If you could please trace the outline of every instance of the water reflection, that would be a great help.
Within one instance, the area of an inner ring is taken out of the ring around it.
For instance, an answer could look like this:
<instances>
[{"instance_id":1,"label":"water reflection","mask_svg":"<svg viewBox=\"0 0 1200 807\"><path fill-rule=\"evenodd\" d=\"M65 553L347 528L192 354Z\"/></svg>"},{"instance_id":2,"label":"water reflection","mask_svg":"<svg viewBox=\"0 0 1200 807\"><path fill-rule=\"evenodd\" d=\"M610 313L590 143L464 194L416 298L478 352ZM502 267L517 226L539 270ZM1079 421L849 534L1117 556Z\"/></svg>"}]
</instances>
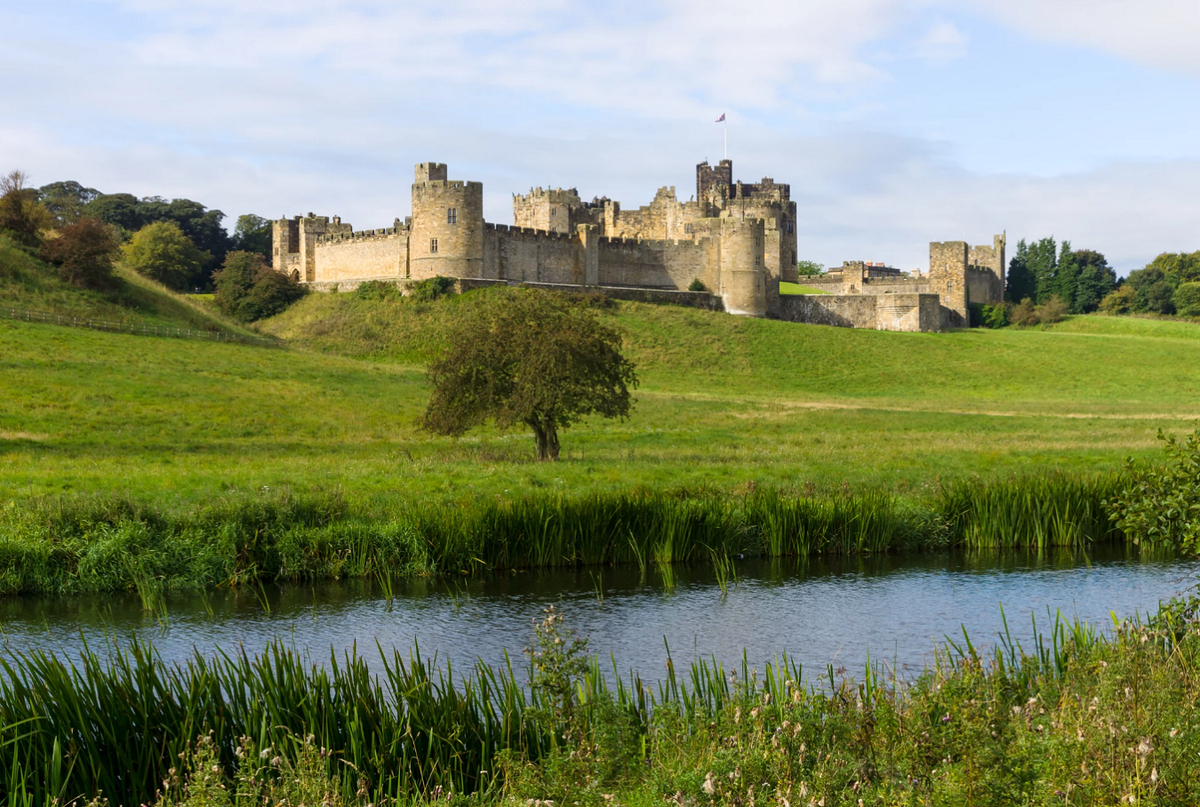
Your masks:
<instances>
[{"instance_id":1,"label":"water reflection","mask_svg":"<svg viewBox=\"0 0 1200 807\"><path fill-rule=\"evenodd\" d=\"M168 661L243 645L253 653L274 637L308 650L317 661L356 645L372 662L379 657L374 645L406 652L415 645L462 670L478 657L501 664L506 651L519 663L532 620L553 603L603 658L613 655L622 672L635 668L651 681L661 677L668 643L677 665L713 655L726 664L739 662L743 648L755 666L786 652L814 676L831 663L857 673L869 657L917 670L930 659L933 643L966 627L977 646L993 641L1001 625L1001 605L1016 636L1028 642L1032 615L1044 626L1050 611L1111 627L1110 611L1121 617L1155 610L1159 601L1185 589L1200 568L1196 561L1152 556L1124 547L1092 552L935 554L740 564L724 595L710 568L675 568L670 586L651 568L643 576L635 566L552 573L515 573L479 579L397 581L391 607L377 583L361 581L283 586L169 596L165 617L145 612L136 596L89 596L0 600L4 647L10 652L36 647L74 654L84 640L95 650L135 636L151 640Z\"/></svg>"}]
</instances>

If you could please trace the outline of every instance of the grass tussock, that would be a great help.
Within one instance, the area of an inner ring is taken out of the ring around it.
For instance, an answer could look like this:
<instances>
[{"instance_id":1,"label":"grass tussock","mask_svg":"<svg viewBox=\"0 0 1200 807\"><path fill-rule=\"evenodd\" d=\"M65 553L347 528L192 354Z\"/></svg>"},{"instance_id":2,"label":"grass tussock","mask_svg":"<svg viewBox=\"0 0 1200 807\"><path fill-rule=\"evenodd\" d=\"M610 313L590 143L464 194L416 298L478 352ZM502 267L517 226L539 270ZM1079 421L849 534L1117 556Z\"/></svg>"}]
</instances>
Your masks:
<instances>
[{"instance_id":1,"label":"grass tussock","mask_svg":"<svg viewBox=\"0 0 1200 807\"><path fill-rule=\"evenodd\" d=\"M903 498L884 491L811 495L780 489L635 491L574 496L552 493L457 502L401 499L353 501L340 494L297 496L286 491L230 494L205 505L166 509L127 498L61 497L14 503L0 511L0 594L123 590L152 591L288 580L374 578L384 571L402 576L479 574L499 570L635 564L643 568L681 563L719 563L730 558L778 558L954 547L1045 548L1055 546L1075 547L1122 538L1100 505L1115 490L1116 478L1063 476L951 484L924 498Z\"/></svg>"},{"instance_id":2,"label":"grass tussock","mask_svg":"<svg viewBox=\"0 0 1200 807\"><path fill-rule=\"evenodd\" d=\"M373 675L357 653L318 664L276 643L259 655L195 656L183 666L165 666L150 647L136 644L105 659L86 651L78 665L44 653L14 654L0 679L0 796L9 804L50 805L105 796L113 804L337 804L464 804L695 805L741 807L750 805L1107 804L1193 804L1200 798L1196 759L1200 752L1200 626L1192 600L1170 603L1148 622L1121 622L1110 637L1060 619L1028 649L1003 636L993 651L981 652L966 638L939 647L933 664L914 680L902 680L876 664L855 681L835 669L810 678L784 657L760 671L701 662L678 672L668 658L665 679L656 687L603 674L585 646L550 615L535 630L528 668L477 666L462 680L420 658L385 654L382 674Z\"/></svg>"}]
</instances>

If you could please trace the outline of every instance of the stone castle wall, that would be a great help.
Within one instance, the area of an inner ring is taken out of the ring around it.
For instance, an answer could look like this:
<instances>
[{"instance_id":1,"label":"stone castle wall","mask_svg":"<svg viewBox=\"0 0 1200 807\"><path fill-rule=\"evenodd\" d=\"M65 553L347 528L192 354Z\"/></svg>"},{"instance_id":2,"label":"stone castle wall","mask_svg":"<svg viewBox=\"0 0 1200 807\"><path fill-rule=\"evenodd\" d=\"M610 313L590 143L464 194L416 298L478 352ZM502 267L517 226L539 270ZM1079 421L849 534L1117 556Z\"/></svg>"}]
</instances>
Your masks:
<instances>
[{"instance_id":1,"label":"stone castle wall","mask_svg":"<svg viewBox=\"0 0 1200 807\"><path fill-rule=\"evenodd\" d=\"M970 247L964 242L931 243L929 276L906 277L884 266L848 261L839 272L802 281L832 294L807 296L779 296L779 280L796 281L796 207L788 186L766 178L754 184L732 181L732 163L723 160L717 167L697 166L697 199L680 203L673 187L661 187L649 205L626 211L615 201L601 198L585 204L574 189L538 189L513 198L515 226L489 224L483 220L481 183L449 180L445 163L420 163L414 172L412 217L383 229L356 231L336 217L300 216L273 222L274 268L316 288L349 290L368 278L405 284L439 275L477 283L523 283L575 289L642 289L646 294L681 295L698 279L709 290L702 296L729 313L888 330L934 330L968 324L968 302L997 302L1003 295L1004 235L996 236L991 246Z\"/></svg>"}]
</instances>

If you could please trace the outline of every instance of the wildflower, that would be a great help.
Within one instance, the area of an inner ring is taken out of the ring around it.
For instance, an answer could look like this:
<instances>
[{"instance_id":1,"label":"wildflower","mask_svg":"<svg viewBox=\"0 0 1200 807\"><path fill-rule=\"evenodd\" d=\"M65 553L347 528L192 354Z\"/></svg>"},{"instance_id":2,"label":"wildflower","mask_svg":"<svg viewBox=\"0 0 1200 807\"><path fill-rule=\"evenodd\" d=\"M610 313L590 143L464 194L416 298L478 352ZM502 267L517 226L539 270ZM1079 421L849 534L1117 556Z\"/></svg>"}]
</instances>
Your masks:
<instances>
[{"instance_id":1,"label":"wildflower","mask_svg":"<svg viewBox=\"0 0 1200 807\"><path fill-rule=\"evenodd\" d=\"M707 795L712 796L715 792L716 788L713 777L713 771L709 771L702 786L702 789Z\"/></svg>"},{"instance_id":2,"label":"wildflower","mask_svg":"<svg viewBox=\"0 0 1200 807\"><path fill-rule=\"evenodd\" d=\"M949 713L948 712L942 716L941 721L944 724L949 723L951 718Z\"/></svg>"},{"instance_id":3,"label":"wildflower","mask_svg":"<svg viewBox=\"0 0 1200 807\"><path fill-rule=\"evenodd\" d=\"M1147 738L1140 741L1137 747L1137 754L1144 759L1152 753L1153 749L1151 741Z\"/></svg>"},{"instance_id":4,"label":"wildflower","mask_svg":"<svg viewBox=\"0 0 1200 807\"><path fill-rule=\"evenodd\" d=\"M1178 731L1178 729L1176 728L1172 728L1169 733L1169 737L1173 738L1177 735Z\"/></svg>"},{"instance_id":5,"label":"wildflower","mask_svg":"<svg viewBox=\"0 0 1200 807\"><path fill-rule=\"evenodd\" d=\"M1158 775L1156 766L1152 770L1150 779L1152 784L1157 783L1158 779Z\"/></svg>"}]
</instances>

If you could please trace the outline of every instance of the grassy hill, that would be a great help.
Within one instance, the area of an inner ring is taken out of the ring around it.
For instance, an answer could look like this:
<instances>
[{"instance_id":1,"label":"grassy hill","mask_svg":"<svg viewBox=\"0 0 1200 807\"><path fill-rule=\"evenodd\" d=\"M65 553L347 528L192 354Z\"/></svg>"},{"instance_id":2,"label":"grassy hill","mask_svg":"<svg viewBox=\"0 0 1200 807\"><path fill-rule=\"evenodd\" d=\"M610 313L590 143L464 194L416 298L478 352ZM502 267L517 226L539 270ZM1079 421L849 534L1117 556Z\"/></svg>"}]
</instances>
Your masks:
<instances>
[{"instance_id":1,"label":"grassy hill","mask_svg":"<svg viewBox=\"0 0 1200 807\"><path fill-rule=\"evenodd\" d=\"M116 282L113 288L100 291L79 289L61 280L55 268L28 254L4 236L0 236L0 308L10 307L105 320L216 331L241 335L254 335L244 327L222 316L215 308L175 292L118 264L115 268Z\"/></svg>"},{"instance_id":2,"label":"grassy hill","mask_svg":"<svg viewBox=\"0 0 1200 807\"><path fill-rule=\"evenodd\" d=\"M261 326L296 347L287 351L129 336L0 321L0 367L7 382L0 391L0 498L67 492L116 492L182 502L216 499L232 491L339 491L362 496L436 497L464 502L525 491L627 490L638 485L738 487L752 483L821 489L880 487L912 491L940 479L1046 471L1114 469L1126 455L1153 452L1156 429L1189 431L1200 416L1200 328L1192 324L1082 317L1047 330L962 331L944 334L909 334L848 330L741 318L679 307L622 302L604 316L623 330L642 377L635 414L628 422L592 421L564 433L564 462L535 464L528 435L481 430L459 441L419 433L414 424L427 399L423 368L445 325L472 295L425 304L357 300L351 295L313 295Z\"/></svg>"}]
</instances>

